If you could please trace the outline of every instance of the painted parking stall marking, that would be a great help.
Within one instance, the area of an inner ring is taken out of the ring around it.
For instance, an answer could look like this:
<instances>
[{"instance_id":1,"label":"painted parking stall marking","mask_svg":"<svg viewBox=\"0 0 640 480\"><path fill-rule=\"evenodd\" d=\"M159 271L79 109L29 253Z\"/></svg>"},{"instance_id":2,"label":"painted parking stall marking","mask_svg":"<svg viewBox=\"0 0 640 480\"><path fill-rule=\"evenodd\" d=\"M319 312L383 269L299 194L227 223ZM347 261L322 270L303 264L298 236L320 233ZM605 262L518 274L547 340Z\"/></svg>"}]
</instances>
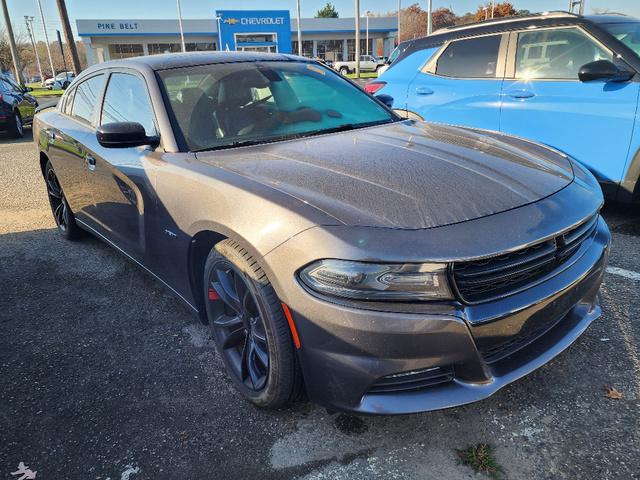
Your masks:
<instances>
[{"instance_id":1,"label":"painted parking stall marking","mask_svg":"<svg viewBox=\"0 0 640 480\"><path fill-rule=\"evenodd\" d=\"M640 273L625 269L616 267L609 266L606 270L608 273L619 276L636 281L640 281Z\"/></svg>"}]
</instances>

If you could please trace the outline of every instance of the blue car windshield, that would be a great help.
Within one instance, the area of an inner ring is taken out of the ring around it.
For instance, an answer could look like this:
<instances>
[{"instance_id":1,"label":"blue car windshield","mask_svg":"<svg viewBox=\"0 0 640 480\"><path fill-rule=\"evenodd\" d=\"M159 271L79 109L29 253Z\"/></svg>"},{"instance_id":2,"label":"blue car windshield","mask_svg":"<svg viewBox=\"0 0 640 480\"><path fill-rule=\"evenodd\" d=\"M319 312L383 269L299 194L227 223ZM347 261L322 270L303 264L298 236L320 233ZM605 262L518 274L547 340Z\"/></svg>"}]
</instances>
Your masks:
<instances>
[{"instance_id":1,"label":"blue car windshield","mask_svg":"<svg viewBox=\"0 0 640 480\"><path fill-rule=\"evenodd\" d=\"M640 57L640 22L626 22L622 23L616 23L602 24L601 26L616 38L632 50L633 50L638 57Z\"/></svg>"},{"instance_id":2,"label":"blue car windshield","mask_svg":"<svg viewBox=\"0 0 640 480\"><path fill-rule=\"evenodd\" d=\"M315 63L276 61L263 61L205 65L158 71L174 120L174 130L181 141L192 151L217 149L256 144L357 128L396 121L397 117L370 96L331 70Z\"/></svg>"}]
</instances>

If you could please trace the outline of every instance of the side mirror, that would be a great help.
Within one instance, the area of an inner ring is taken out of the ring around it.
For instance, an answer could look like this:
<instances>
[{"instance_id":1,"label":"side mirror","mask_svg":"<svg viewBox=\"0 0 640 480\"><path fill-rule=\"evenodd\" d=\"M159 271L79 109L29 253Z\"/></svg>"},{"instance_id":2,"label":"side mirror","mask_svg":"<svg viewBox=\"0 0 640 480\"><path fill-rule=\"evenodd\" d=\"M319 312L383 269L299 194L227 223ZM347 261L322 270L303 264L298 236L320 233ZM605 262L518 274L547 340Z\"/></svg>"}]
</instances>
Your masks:
<instances>
[{"instance_id":1,"label":"side mirror","mask_svg":"<svg viewBox=\"0 0 640 480\"><path fill-rule=\"evenodd\" d=\"M97 139L101 146L108 148L126 148L146 145L150 145L154 146L158 145L159 141L158 137L148 137L143 126L136 122L116 122L105 124L99 127L96 134Z\"/></svg>"},{"instance_id":2,"label":"side mirror","mask_svg":"<svg viewBox=\"0 0 640 480\"><path fill-rule=\"evenodd\" d=\"M629 80L634 76L633 72L622 70L609 60L598 60L584 65L580 68L578 76L580 81L585 82L599 80L603 80L611 82L624 82Z\"/></svg>"},{"instance_id":3,"label":"side mirror","mask_svg":"<svg viewBox=\"0 0 640 480\"><path fill-rule=\"evenodd\" d=\"M383 103L389 108L393 108L394 98L389 95L385 94L381 94L374 96Z\"/></svg>"}]
</instances>

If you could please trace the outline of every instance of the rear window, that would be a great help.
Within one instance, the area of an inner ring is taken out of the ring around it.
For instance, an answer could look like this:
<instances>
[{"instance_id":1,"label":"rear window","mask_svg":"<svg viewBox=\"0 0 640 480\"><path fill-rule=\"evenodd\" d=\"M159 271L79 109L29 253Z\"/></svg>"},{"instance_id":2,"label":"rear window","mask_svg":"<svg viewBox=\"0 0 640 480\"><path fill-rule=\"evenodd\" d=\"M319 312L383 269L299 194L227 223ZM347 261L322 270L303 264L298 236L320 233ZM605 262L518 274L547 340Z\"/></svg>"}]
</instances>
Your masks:
<instances>
[{"instance_id":1,"label":"rear window","mask_svg":"<svg viewBox=\"0 0 640 480\"><path fill-rule=\"evenodd\" d=\"M436 73L438 75L449 77L468 78L494 78L496 75L497 59L501 40L501 35L493 35L479 38L455 41L451 43L437 60Z\"/></svg>"}]
</instances>

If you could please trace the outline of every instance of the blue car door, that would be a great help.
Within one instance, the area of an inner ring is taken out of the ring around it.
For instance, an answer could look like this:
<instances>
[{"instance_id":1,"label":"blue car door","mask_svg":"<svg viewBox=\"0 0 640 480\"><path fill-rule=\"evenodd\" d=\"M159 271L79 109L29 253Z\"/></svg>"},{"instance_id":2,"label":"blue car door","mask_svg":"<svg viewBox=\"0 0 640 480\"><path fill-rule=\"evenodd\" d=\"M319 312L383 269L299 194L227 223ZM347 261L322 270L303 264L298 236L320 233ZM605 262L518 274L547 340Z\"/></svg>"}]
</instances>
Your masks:
<instances>
[{"instance_id":1,"label":"blue car door","mask_svg":"<svg viewBox=\"0 0 640 480\"><path fill-rule=\"evenodd\" d=\"M507 77L504 82L501 121L501 128L503 132L528 138L549 145L570 155L588 167L606 187L608 183L614 190L623 176L634 125L640 84L636 82L614 82L598 81L580 82L578 72L583 65L598 60L614 60L615 55L579 26L530 30L511 33L507 65Z\"/></svg>"},{"instance_id":2,"label":"blue car door","mask_svg":"<svg viewBox=\"0 0 640 480\"><path fill-rule=\"evenodd\" d=\"M418 115L427 121L457 125L461 125L497 131L499 127L500 109L500 96L504 72L504 54L507 44L508 34L495 34L448 42L422 67L408 88L407 110Z\"/></svg>"}]
</instances>

